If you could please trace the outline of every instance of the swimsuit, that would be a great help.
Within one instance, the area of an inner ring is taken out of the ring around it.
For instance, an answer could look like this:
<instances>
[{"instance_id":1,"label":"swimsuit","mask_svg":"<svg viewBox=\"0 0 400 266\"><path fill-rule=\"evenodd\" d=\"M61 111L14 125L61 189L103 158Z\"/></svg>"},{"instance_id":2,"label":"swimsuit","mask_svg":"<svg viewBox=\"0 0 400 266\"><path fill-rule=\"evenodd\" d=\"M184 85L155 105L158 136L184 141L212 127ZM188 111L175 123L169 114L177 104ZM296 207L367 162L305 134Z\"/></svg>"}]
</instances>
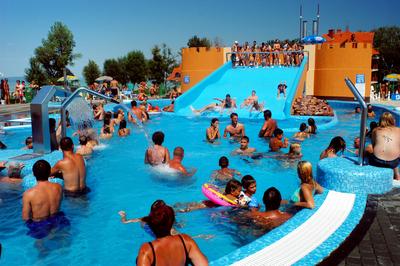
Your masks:
<instances>
[{"instance_id":1,"label":"swimsuit","mask_svg":"<svg viewBox=\"0 0 400 266\"><path fill-rule=\"evenodd\" d=\"M75 198L85 195L91 191L91 189L90 188L86 186L84 189L80 190L72 191L68 190L64 190L64 196L67 197L71 197Z\"/></svg>"},{"instance_id":2,"label":"swimsuit","mask_svg":"<svg viewBox=\"0 0 400 266\"><path fill-rule=\"evenodd\" d=\"M231 108L232 106L232 102L230 101L225 101L225 106L223 107L227 108Z\"/></svg>"},{"instance_id":3,"label":"swimsuit","mask_svg":"<svg viewBox=\"0 0 400 266\"><path fill-rule=\"evenodd\" d=\"M294 203L299 202L301 201L300 194L301 187L300 187L296 189L291 198L290 201ZM312 194L314 195L315 193L315 189L313 186Z\"/></svg>"},{"instance_id":4,"label":"swimsuit","mask_svg":"<svg viewBox=\"0 0 400 266\"><path fill-rule=\"evenodd\" d=\"M163 164L165 161L165 155L160 151L154 147L151 147L147 150L150 151L151 151L151 155L152 161L151 160L150 164L155 165Z\"/></svg>"},{"instance_id":5,"label":"swimsuit","mask_svg":"<svg viewBox=\"0 0 400 266\"><path fill-rule=\"evenodd\" d=\"M45 237L49 234L51 230L56 228L61 229L65 227L70 226L70 222L65 215L64 212L61 211L41 221L34 221L31 219L27 220L26 223L25 223L29 230L27 234L28 235L32 237L37 239L41 239Z\"/></svg>"},{"instance_id":6,"label":"swimsuit","mask_svg":"<svg viewBox=\"0 0 400 266\"><path fill-rule=\"evenodd\" d=\"M193 265L193 263L189 257L189 255L184 241L181 235L178 235L178 236L181 240L184 248L185 254L185 266L189 265ZM151 266L156 266L156 256L154 247L151 241L147 243L150 245L153 254L153 258L154 258L152 263Z\"/></svg>"},{"instance_id":7,"label":"swimsuit","mask_svg":"<svg viewBox=\"0 0 400 266\"><path fill-rule=\"evenodd\" d=\"M369 165L377 167L387 168L394 169L398 166L400 162L400 158L395 159L391 161L386 161L378 158L373 154L371 154L369 158Z\"/></svg>"}]
</instances>

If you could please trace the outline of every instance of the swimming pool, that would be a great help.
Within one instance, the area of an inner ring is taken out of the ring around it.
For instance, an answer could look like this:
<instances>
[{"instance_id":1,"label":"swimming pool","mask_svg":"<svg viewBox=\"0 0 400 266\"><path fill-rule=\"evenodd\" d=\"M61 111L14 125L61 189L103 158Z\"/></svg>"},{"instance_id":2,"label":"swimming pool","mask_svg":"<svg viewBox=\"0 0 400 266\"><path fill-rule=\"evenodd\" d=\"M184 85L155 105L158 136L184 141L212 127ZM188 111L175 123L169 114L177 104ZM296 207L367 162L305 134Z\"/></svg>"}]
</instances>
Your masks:
<instances>
[{"instance_id":1,"label":"swimming pool","mask_svg":"<svg viewBox=\"0 0 400 266\"><path fill-rule=\"evenodd\" d=\"M121 224L117 212L125 209L129 217L140 217L148 214L151 203L157 199L163 199L169 204L180 202L200 201L205 198L200 191L201 185L209 180L212 170L218 169L218 158L227 154L230 160L230 167L237 169L243 174L251 174L257 181L257 197L260 203L264 190L271 186L276 186L287 199L299 185L295 168L297 162L283 162L273 159L247 160L229 155L238 145L223 139L217 146L204 142L205 130L209 125L210 121L201 117L190 118L162 115L153 117L147 128L150 133L161 129L166 135L164 145L172 151L175 146L182 146L185 150L184 166L198 168L197 172L193 178L178 178L158 173L143 163L144 152L148 145L148 141L140 129L134 127L131 136L124 138L115 137L108 141L104 141L106 147L95 152L87 162L88 173L87 184L93 191L85 198L76 199L64 198L62 209L71 221L71 228L67 231L58 233L42 241L36 241L25 234L27 230L21 219L21 190L4 184L0 184L0 237L3 247L2 261L7 265L44 265L55 264L108 265L112 264L125 265L133 264L139 247L142 243L151 239L138 224ZM200 238L195 240L210 261L217 259L256 239L249 227L240 226L231 222L226 208L217 208L182 214L177 214L178 230L193 235L207 234L216 236L208 240ZM337 135L343 136L350 148L359 128L359 116L352 113L352 109L345 107L334 108L338 116L338 125L319 132L317 136L303 142L303 159L313 162L315 172L320 152L328 145L331 138ZM262 120L245 120L246 133L250 138L250 147L256 147L258 151L267 151L268 147L265 141L258 139L257 134L262 124ZM24 141L28 130L12 130L13 136L4 135L6 141L16 141L15 145ZM279 123L284 128L297 128L300 122L298 119ZM221 119L221 130L230 122L226 119ZM54 159L61 154L57 152L46 156Z\"/></svg>"}]
</instances>

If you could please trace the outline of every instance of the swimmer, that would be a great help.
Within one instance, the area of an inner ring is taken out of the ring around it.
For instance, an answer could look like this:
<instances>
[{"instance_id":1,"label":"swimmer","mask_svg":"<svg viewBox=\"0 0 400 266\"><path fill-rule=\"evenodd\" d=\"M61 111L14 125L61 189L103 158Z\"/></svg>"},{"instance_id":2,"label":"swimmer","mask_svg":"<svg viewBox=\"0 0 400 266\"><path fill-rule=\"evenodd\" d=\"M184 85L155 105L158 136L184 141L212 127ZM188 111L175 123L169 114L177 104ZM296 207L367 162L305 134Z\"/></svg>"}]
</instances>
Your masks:
<instances>
[{"instance_id":1,"label":"swimmer","mask_svg":"<svg viewBox=\"0 0 400 266\"><path fill-rule=\"evenodd\" d=\"M22 180L21 172L25 165L23 163L15 162L8 163L8 167L6 166L7 162L8 161L2 161L4 162L0 162L0 171L7 169L7 176L0 177L0 182L4 183L19 184L23 181Z\"/></svg>"},{"instance_id":2,"label":"swimmer","mask_svg":"<svg viewBox=\"0 0 400 266\"><path fill-rule=\"evenodd\" d=\"M225 109L229 109L231 110L237 107L236 105L236 101L235 100L231 98L230 94L227 94L225 98L222 102L221 111L220 110L221 114L224 110Z\"/></svg>"},{"instance_id":3,"label":"swimmer","mask_svg":"<svg viewBox=\"0 0 400 266\"><path fill-rule=\"evenodd\" d=\"M252 90L251 94L248 98L247 97L244 101L240 106L240 108L246 107L253 106L254 103L257 102L258 102L258 96L256 95L256 91L254 90Z\"/></svg>"},{"instance_id":4,"label":"swimmer","mask_svg":"<svg viewBox=\"0 0 400 266\"><path fill-rule=\"evenodd\" d=\"M214 171L212 175L212 179L220 181L228 181L232 179L233 179L234 175L242 176L240 175L242 174L238 171L234 169L228 168L229 164L229 161L227 157L226 156L222 156L219 160L219 165L221 168L221 169Z\"/></svg>"},{"instance_id":5,"label":"swimmer","mask_svg":"<svg viewBox=\"0 0 400 266\"><path fill-rule=\"evenodd\" d=\"M316 123L315 125L315 120L312 118L308 118L307 123L308 121L308 128L306 132L310 134L316 134L317 128Z\"/></svg>"},{"instance_id":6,"label":"swimmer","mask_svg":"<svg viewBox=\"0 0 400 266\"><path fill-rule=\"evenodd\" d=\"M127 123L125 119L124 119L120 121L118 132L118 136L122 137L127 136L130 134L130 129L125 127Z\"/></svg>"},{"instance_id":7,"label":"swimmer","mask_svg":"<svg viewBox=\"0 0 400 266\"><path fill-rule=\"evenodd\" d=\"M110 127L107 127L103 128L100 134L100 138L103 139L108 139L112 138L113 135L111 131Z\"/></svg>"},{"instance_id":8,"label":"swimmer","mask_svg":"<svg viewBox=\"0 0 400 266\"><path fill-rule=\"evenodd\" d=\"M368 104L367 107L367 114L368 118L374 118L375 116L375 112L374 114L373 108L371 104Z\"/></svg>"},{"instance_id":9,"label":"swimmer","mask_svg":"<svg viewBox=\"0 0 400 266\"><path fill-rule=\"evenodd\" d=\"M308 128L306 124L307 123L301 123L300 125L299 132L295 133L296 134L292 137L296 139L296 140L303 141L304 139L309 137L309 133L307 133L307 128Z\"/></svg>"},{"instance_id":10,"label":"swimmer","mask_svg":"<svg viewBox=\"0 0 400 266\"><path fill-rule=\"evenodd\" d=\"M162 108L162 111L167 112L174 112L174 102L176 101L172 100L170 105L166 106Z\"/></svg>"},{"instance_id":11,"label":"swimmer","mask_svg":"<svg viewBox=\"0 0 400 266\"><path fill-rule=\"evenodd\" d=\"M252 155L256 150L255 148L251 148L247 145L249 145L249 139L247 136L243 136L240 141L240 148L239 148L232 152L232 155Z\"/></svg>"},{"instance_id":12,"label":"swimmer","mask_svg":"<svg viewBox=\"0 0 400 266\"><path fill-rule=\"evenodd\" d=\"M162 144L164 141L164 133L160 131L156 131L158 132L153 133L152 138L154 145L146 150L145 155L145 161L144 159L145 164L149 164L153 166L162 164L167 163L169 162L170 158L170 154L167 148L163 147Z\"/></svg>"},{"instance_id":13,"label":"swimmer","mask_svg":"<svg viewBox=\"0 0 400 266\"><path fill-rule=\"evenodd\" d=\"M179 171L184 175L188 176L192 176L196 172L196 168L194 171L188 172L184 166L182 165L182 161L184 157L184 149L181 147L176 147L173 152L173 157L168 163L170 168L172 168Z\"/></svg>"},{"instance_id":14,"label":"swimmer","mask_svg":"<svg viewBox=\"0 0 400 266\"><path fill-rule=\"evenodd\" d=\"M361 113L361 109L360 106L356 106L355 109L354 113L357 114Z\"/></svg>"},{"instance_id":15,"label":"swimmer","mask_svg":"<svg viewBox=\"0 0 400 266\"><path fill-rule=\"evenodd\" d=\"M353 146L354 150L346 149L348 152L352 153L357 156L359 155L360 143L360 139L359 137L355 137L353 144Z\"/></svg>"},{"instance_id":16,"label":"swimmer","mask_svg":"<svg viewBox=\"0 0 400 266\"><path fill-rule=\"evenodd\" d=\"M245 136L245 129L243 124L239 123L238 122L238 114L234 113L233 112L230 116L231 120L231 124L229 125L225 128L223 137L226 138L229 132L230 137L233 138L238 139L244 136Z\"/></svg>"},{"instance_id":17,"label":"swimmer","mask_svg":"<svg viewBox=\"0 0 400 266\"><path fill-rule=\"evenodd\" d=\"M219 121L217 118L213 118L211 121L211 124L209 128L207 128L206 133L206 138L208 142L213 143L220 138L219 125Z\"/></svg>"},{"instance_id":18,"label":"swimmer","mask_svg":"<svg viewBox=\"0 0 400 266\"><path fill-rule=\"evenodd\" d=\"M30 136L31 137L27 137L25 140L25 145L22 149L24 150L33 149L33 138Z\"/></svg>"},{"instance_id":19,"label":"swimmer","mask_svg":"<svg viewBox=\"0 0 400 266\"><path fill-rule=\"evenodd\" d=\"M320 155L320 160L324 159L325 158L331 158L336 157L343 154L343 153L346 148L346 144L345 140L341 137L339 136L333 137L329 145Z\"/></svg>"},{"instance_id":20,"label":"swimmer","mask_svg":"<svg viewBox=\"0 0 400 266\"><path fill-rule=\"evenodd\" d=\"M288 140L287 138L283 138L283 131L281 129L277 128L274 131L274 137L270 139L269 146L271 151L276 152L274 151L278 151L282 148L284 148L288 147ZM283 139L283 142L282 140Z\"/></svg>"},{"instance_id":21,"label":"swimmer","mask_svg":"<svg viewBox=\"0 0 400 266\"><path fill-rule=\"evenodd\" d=\"M92 154L93 150L92 146L89 144L88 143L88 138L85 136L83 135L79 137L79 140L80 146L75 153L80 154L83 156Z\"/></svg>"},{"instance_id":22,"label":"swimmer","mask_svg":"<svg viewBox=\"0 0 400 266\"><path fill-rule=\"evenodd\" d=\"M135 113L136 118L135 119L129 111L128 116L128 121L133 122L131 123L137 124L137 120L142 122L146 122L148 119L147 115L146 114L143 110L138 107L137 106L137 102L134 100L132 100L131 103L131 111L134 115Z\"/></svg>"}]
</instances>

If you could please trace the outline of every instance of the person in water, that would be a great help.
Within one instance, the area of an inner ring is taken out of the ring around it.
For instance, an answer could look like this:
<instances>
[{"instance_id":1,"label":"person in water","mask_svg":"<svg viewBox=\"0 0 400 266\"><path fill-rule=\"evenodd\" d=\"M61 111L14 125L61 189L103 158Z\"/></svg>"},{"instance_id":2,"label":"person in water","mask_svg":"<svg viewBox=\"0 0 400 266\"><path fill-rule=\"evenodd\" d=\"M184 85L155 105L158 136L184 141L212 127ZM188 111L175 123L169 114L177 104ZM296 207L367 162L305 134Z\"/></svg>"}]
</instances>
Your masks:
<instances>
[{"instance_id":1,"label":"person in water","mask_svg":"<svg viewBox=\"0 0 400 266\"><path fill-rule=\"evenodd\" d=\"M41 239L45 237L55 228L60 228L71 225L63 212L60 212L60 207L63 193L61 185L56 183L52 183L48 181L49 175L50 177L51 168L50 164L44 160L38 160L33 166L32 170L37 182L37 184L23 193L22 202L22 219L27 222L25 223L29 230L28 235L29 235L37 239Z\"/></svg>"},{"instance_id":2,"label":"person in water","mask_svg":"<svg viewBox=\"0 0 400 266\"><path fill-rule=\"evenodd\" d=\"M64 180L64 192L65 196L78 197L82 195L86 194L91 191L86 185L86 171L85 162L81 154L74 153L74 145L72 139L68 137L64 137L60 142L60 146L63 153L63 159L57 162L51 169L51 176L59 177L61 175Z\"/></svg>"},{"instance_id":3,"label":"person in water","mask_svg":"<svg viewBox=\"0 0 400 266\"><path fill-rule=\"evenodd\" d=\"M249 145L249 139L247 136L243 136L240 141L240 147L232 152L233 155L237 154L240 155L252 155L257 150L254 148L250 148Z\"/></svg>"},{"instance_id":4,"label":"person in water","mask_svg":"<svg viewBox=\"0 0 400 266\"><path fill-rule=\"evenodd\" d=\"M138 120L139 121L141 122L145 122L148 120L147 117L146 113L142 109L137 106L137 102L134 100L131 101L131 112L130 111L128 114L128 120L136 124ZM131 113L135 114L135 119L132 115Z\"/></svg>"},{"instance_id":5,"label":"person in water","mask_svg":"<svg viewBox=\"0 0 400 266\"><path fill-rule=\"evenodd\" d=\"M247 97L244 101L240 106L240 108L246 107L250 107L253 106L254 102L258 102L258 96L256 95L256 91L254 90L252 90L251 94L248 98Z\"/></svg>"},{"instance_id":6,"label":"person in water","mask_svg":"<svg viewBox=\"0 0 400 266\"><path fill-rule=\"evenodd\" d=\"M0 172L5 169L7 169L7 175L5 176L0 176L0 182L2 183L19 184L23 181L22 180L21 172L25 165L23 163L17 162L12 162L8 163L8 167L7 165L6 167L7 161L2 161L4 162L0 162Z\"/></svg>"},{"instance_id":7,"label":"person in water","mask_svg":"<svg viewBox=\"0 0 400 266\"><path fill-rule=\"evenodd\" d=\"M314 199L313 194L320 194L323 192L323 188L313 179L312 166L310 162L306 161L300 161L297 166L297 170L298 176L301 182L300 186L294 193L291 198L291 202L292 202L294 206L312 209L315 207Z\"/></svg>"},{"instance_id":8,"label":"person in water","mask_svg":"<svg viewBox=\"0 0 400 266\"><path fill-rule=\"evenodd\" d=\"M289 143L287 138L283 138L283 132L281 129L277 128L274 131L274 137L270 139L269 146L271 151L276 152L274 151L278 151L282 148L287 148Z\"/></svg>"},{"instance_id":9,"label":"person in water","mask_svg":"<svg viewBox=\"0 0 400 266\"><path fill-rule=\"evenodd\" d=\"M272 118L272 114L270 110L265 110L263 114L264 114L264 117L265 121L260 131L258 136L261 137L268 138L272 137L273 134L275 129L277 128L277 122L273 119Z\"/></svg>"},{"instance_id":10,"label":"person in water","mask_svg":"<svg viewBox=\"0 0 400 266\"><path fill-rule=\"evenodd\" d=\"M310 134L316 134L317 128L316 123L315 125L315 120L312 118L308 118L308 128L306 132Z\"/></svg>"},{"instance_id":11,"label":"person in water","mask_svg":"<svg viewBox=\"0 0 400 266\"><path fill-rule=\"evenodd\" d=\"M239 139L244 136L245 136L245 130L244 125L238 122L238 114L234 113L233 113L230 115L231 123L225 128L223 137L226 138L229 132L230 137L235 139Z\"/></svg>"},{"instance_id":12,"label":"person in water","mask_svg":"<svg viewBox=\"0 0 400 266\"><path fill-rule=\"evenodd\" d=\"M25 145L22 149L26 150L31 149L33 149L33 138L30 136L26 138L25 141Z\"/></svg>"},{"instance_id":13,"label":"person in water","mask_svg":"<svg viewBox=\"0 0 400 266\"><path fill-rule=\"evenodd\" d=\"M216 118L214 118L211 120L211 124L209 128L207 128L206 133L206 138L208 142L213 143L217 140L220 139L219 122L220 121Z\"/></svg>"},{"instance_id":14,"label":"person in water","mask_svg":"<svg viewBox=\"0 0 400 266\"><path fill-rule=\"evenodd\" d=\"M153 166L168 163L170 159L170 154L167 148L162 146L162 144L164 141L164 133L160 131L158 131L152 134L152 140L154 144L154 146L148 148L145 153L145 164L149 164Z\"/></svg>"},{"instance_id":15,"label":"person in water","mask_svg":"<svg viewBox=\"0 0 400 266\"><path fill-rule=\"evenodd\" d=\"M152 209L146 221L152 231L156 237L156 240L142 244L139 250L136 265L185 265L208 265L208 260L200 250L195 241L190 236L185 234L171 235L171 230L175 220L175 214L173 209L169 206L165 204L159 204Z\"/></svg>"},{"instance_id":16,"label":"person in water","mask_svg":"<svg viewBox=\"0 0 400 266\"><path fill-rule=\"evenodd\" d=\"M373 108L371 104L368 104L367 107L367 114L368 118L375 118L375 114L373 110Z\"/></svg>"},{"instance_id":17,"label":"person in water","mask_svg":"<svg viewBox=\"0 0 400 266\"><path fill-rule=\"evenodd\" d=\"M224 109L228 109L231 110L237 107L236 105L236 101L235 100L231 98L230 94L226 94L226 96L224 100L222 100L221 110L221 114L224 110Z\"/></svg>"},{"instance_id":18,"label":"person in water","mask_svg":"<svg viewBox=\"0 0 400 266\"><path fill-rule=\"evenodd\" d=\"M127 124L126 120L124 119L120 121L119 126L118 132L118 136L122 137L127 136L130 134L130 129L125 127L127 126Z\"/></svg>"},{"instance_id":19,"label":"person in water","mask_svg":"<svg viewBox=\"0 0 400 266\"><path fill-rule=\"evenodd\" d=\"M320 155L320 160L327 158L337 157L339 153L343 153L344 152L346 148L346 144L345 140L341 137L339 136L333 137L329 145Z\"/></svg>"},{"instance_id":20,"label":"person in water","mask_svg":"<svg viewBox=\"0 0 400 266\"><path fill-rule=\"evenodd\" d=\"M212 175L212 179L220 181L228 181L234 178L235 175L241 176L241 173L238 171L234 169L228 168L229 164L229 161L227 157L225 156L223 156L219 158L219 165L221 168L221 169L214 171Z\"/></svg>"},{"instance_id":21,"label":"person in water","mask_svg":"<svg viewBox=\"0 0 400 266\"><path fill-rule=\"evenodd\" d=\"M92 154L93 150L92 146L88 143L88 139L85 135L81 135L80 137L79 135L79 140L80 146L77 150L76 153L81 155L84 156Z\"/></svg>"},{"instance_id":22,"label":"person in water","mask_svg":"<svg viewBox=\"0 0 400 266\"><path fill-rule=\"evenodd\" d=\"M182 161L184 157L184 149L181 147L176 147L173 152L173 158L168 163L170 168L177 170L183 174L183 175L190 176L194 175L195 171L188 172L184 166L182 165Z\"/></svg>"},{"instance_id":23,"label":"person in water","mask_svg":"<svg viewBox=\"0 0 400 266\"><path fill-rule=\"evenodd\" d=\"M245 175L241 180L242 188L243 186L244 191L241 191L240 195L239 196L239 203L241 206L245 206L249 207L252 211L257 210L260 208L256 197L255 196L256 191L257 187L256 180L250 175Z\"/></svg>"},{"instance_id":24,"label":"person in water","mask_svg":"<svg viewBox=\"0 0 400 266\"><path fill-rule=\"evenodd\" d=\"M309 133L307 133L307 128L308 128L306 123L301 123L299 128L299 132L295 132L297 133L292 137L295 138L297 140L302 141L306 138L310 137L309 136Z\"/></svg>"}]
</instances>

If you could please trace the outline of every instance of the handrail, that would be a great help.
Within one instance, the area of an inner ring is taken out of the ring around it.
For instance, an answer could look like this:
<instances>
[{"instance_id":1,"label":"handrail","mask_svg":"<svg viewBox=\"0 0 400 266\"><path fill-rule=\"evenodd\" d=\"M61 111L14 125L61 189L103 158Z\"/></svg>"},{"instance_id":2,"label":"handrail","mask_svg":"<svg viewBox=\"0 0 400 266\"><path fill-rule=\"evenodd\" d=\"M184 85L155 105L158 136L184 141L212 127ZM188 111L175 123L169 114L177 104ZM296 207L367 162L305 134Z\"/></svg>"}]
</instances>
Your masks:
<instances>
[{"instance_id":1,"label":"handrail","mask_svg":"<svg viewBox=\"0 0 400 266\"><path fill-rule=\"evenodd\" d=\"M366 133L367 110L367 106L362 96L352 82L348 77L347 78L346 76L345 81L347 85L359 103L361 107L361 111L360 132L360 147L359 151L358 164L362 166L364 163L364 153L365 149Z\"/></svg>"},{"instance_id":2,"label":"handrail","mask_svg":"<svg viewBox=\"0 0 400 266\"><path fill-rule=\"evenodd\" d=\"M71 102L76 95L83 91L93 95L110 101L114 103L120 104L120 102L110 97L104 95L95 91L89 89L85 87L80 87L73 92L61 105L61 109L62 133L61 131L62 137L66 137L66 108Z\"/></svg>"}]
</instances>

